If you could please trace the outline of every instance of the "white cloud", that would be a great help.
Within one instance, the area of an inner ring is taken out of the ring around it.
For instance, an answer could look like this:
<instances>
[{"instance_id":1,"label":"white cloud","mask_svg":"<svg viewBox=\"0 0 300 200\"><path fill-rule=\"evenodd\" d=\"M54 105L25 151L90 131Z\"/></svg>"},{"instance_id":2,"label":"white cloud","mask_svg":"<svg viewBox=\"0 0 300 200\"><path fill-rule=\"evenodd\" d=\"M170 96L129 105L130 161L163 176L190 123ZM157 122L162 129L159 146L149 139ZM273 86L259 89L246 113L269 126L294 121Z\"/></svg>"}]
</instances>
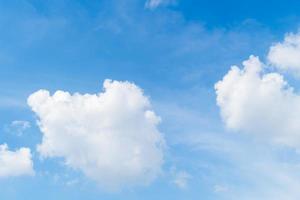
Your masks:
<instances>
[{"instance_id":1,"label":"white cloud","mask_svg":"<svg viewBox=\"0 0 300 200\"><path fill-rule=\"evenodd\" d=\"M0 178L6 177L17 176L30 175L34 175L33 164L31 157L31 153L29 148L21 148L15 151L12 151L8 150L8 146L5 144L1 145L0 146Z\"/></svg>"},{"instance_id":2,"label":"white cloud","mask_svg":"<svg viewBox=\"0 0 300 200\"><path fill-rule=\"evenodd\" d=\"M297 200L300 196L300 176L298 172L300 168L299 155L294 151L290 151L289 148L284 148L268 144L264 141L253 140L249 135L223 134L225 133L202 133L192 134L186 138L185 144L192 149L194 153L198 153L198 162L193 157L194 165L200 167L196 178L200 180L212 188L218 199L232 199L247 200L253 199L258 200L272 199L279 200L287 199L292 200ZM211 159L204 159L200 157L204 155L210 155Z\"/></svg>"},{"instance_id":3,"label":"white cloud","mask_svg":"<svg viewBox=\"0 0 300 200\"><path fill-rule=\"evenodd\" d=\"M263 70L264 66L257 57L251 56L248 60L243 63L244 67L243 70L234 65L229 72L224 76L222 81L219 81L215 86L217 97L217 103L221 110L222 117L228 128L235 130L259 135L275 143L283 144L291 147L300 148L300 125L299 121L300 115L300 97L287 83L281 75L277 73L264 73Z\"/></svg>"},{"instance_id":4,"label":"white cloud","mask_svg":"<svg viewBox=\"0 0 300 200\"><path fill-rule=\"evenodd\" d=\"M219 193L228 192L228 187L227 187L223 185L216 184L215 186L214 184L214 191L215 193Z\"/></svg>"},{"instance_id":5,"label":"white cloud","mask_svg":"<svg viewBox=\"0 0 300 200\"><path fill-rule=\"evenodd\" d=\"M276 67L281 70L290 71L294 73L299 76L300 74L300 34L295 34L291 33L286 35L283 42L281 42L277 43L270 47L270 49L268 55L268 59L270 63Z\"/></svg>"},{"instance_id":6,"label":"white cloud","mask_svg":"<svg viewBox=\"0 0 300 200\"><path fill-rule=\"evenodd\" d=\"M182 189L186 189L188 187L188 183L189 181L192 177L189 173L183 170L178 171L178 170L175 169L177 168L171 168L172 182L173 183L179 188Z\"/></svg>"},{"instance_id":7,"label":"white cloud","mask_svg":"<svg viewBox=\"0 0 300 200\"><path fill-rule=\"evenodd\" d=\"M163 5L167 5L174 4L175 2L175 0L147 0L145 4L145 8L152 9L154 9L158 7Z\"/></svg>"},{"instance_id":8,"label":"white cloud","mask_svg":"<svg viewBox=\"0 0 300 200\"><path fill-rule=\"evenodd\" d=\"M117 189L124 186L139 185L147 184L154 180L160 173L163 162L163 158L164 140L157 127L161 119L151 110L149 99L145 97L142 90L132 83L107 80L103 83L104 91L98 94L82 94L76 93L72 95L67 92L57 91L51 96L47 90L41 90L34 93L28 98L28 103L39 118L38 124L43 135L42 143L38 146L38 150L43 157L64 157L66 166L81 170L87 176L96 181L102 186L108 189Z\"/></svg>"},{"instance_id":9,"label":"white cloud","mask_svg":"<svg viewBox=\"0 0 300 200\"><path fill-rule=\"evenodd\" d=\"M21 120L14 120L16 121L12 121L9 126L5 127L5 130L10 133L15 134L18 136L22 136L24 132L25 131L31 127L30 122Z\"/></svg>"}]
</instances>

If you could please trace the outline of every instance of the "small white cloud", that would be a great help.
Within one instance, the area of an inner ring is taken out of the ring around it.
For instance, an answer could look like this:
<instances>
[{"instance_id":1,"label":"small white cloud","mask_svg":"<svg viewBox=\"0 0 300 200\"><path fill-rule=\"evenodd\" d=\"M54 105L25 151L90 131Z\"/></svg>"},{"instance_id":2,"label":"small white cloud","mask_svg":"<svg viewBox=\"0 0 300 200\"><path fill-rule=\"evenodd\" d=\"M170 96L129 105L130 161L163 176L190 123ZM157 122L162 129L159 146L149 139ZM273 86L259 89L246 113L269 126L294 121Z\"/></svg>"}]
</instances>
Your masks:
<instances>
[{"instance_id":1,"label":"small white cloud","mask_svg":"<svg viewBox=\"0 0 300 200\"><path fill-rule=\"evenodd\" d=\"M88 177L94 180L107 189L117 189L124 186L141 185L149 184L160 174L163 161L164 138L158 129L158 125L161 119L151 110L149 99L144 95L142 90L132 83L107 80L103 83L104 91L99 94L82 94L76 93L72 95L67 92L57 91L51 96L47 90L41 90L34 93L28 98L28 103L39 118L38 124L43 135L42 143L38 147L39 153L44 157L63 157L67 166L80 170Z\"/></svg>"},{"instance_id":2,"label":"small white cloud","mask_svg":"<svg viewBox=\"0 0 300 200\"><path fill-rule=\"evenodd\" d=\"M228 128L235 130L257 135L273 142L286 145L291 147L300 148L300 125L299 121L300 115L300 95L294 92L294 89L288 85L288 84L280 74L276 73L263 73L263 63L261 63L257 57L251 56L248 60L243 63L244 67L243 69L233 66L229 72L223 77L223 80L218 82L215 86L217 97L217 103L221 110L222 117Z\"/></svg>"},{"instance_id":3,"label":"small white cloud","mask_svg":"<svg viewBox=\"0 0 300 200\"><path fill-rule=\"evenodd\" d=\"M6 127L5 128L6 131L10 133L14 134L18 136L22 136L24 132L25 131L31 127L31 126L30 122L21 120L14 120L16 121L12 121L11 124Z\"/></svg>"},{"instance_id":4,"label":"small white cloud","mask_svg":"<svg viewBox=\"0 0 300 200\"><path fill-rule=\"evenodd\" d=\"M175 0L147 0L145 4L145 8L150 9L154 9L160 6L164 5L164 6L172 4L176 3L175 2Z\"/></svg>"},{"instance_id":5,"label":"small white cloud","mask_svg":"<svg viewBox=\"0 0 300 200\"><path fill-rule=\"evenodd\" d=\"M30 175L34 175L33 165L31 152L29 148L21 148L15 151L12 151L8 150L8 146L5 144L1 145L0 146L0 178L6 177L17 176Z\"/></svg>"},{"instance_id":6,"label":"small white cloud","mask_svg":"<svg viewBox=\"0 0 300 200\"><path fill-rule=\"evenodd\" d=\"M218 184L214 186L214 192L217 193L223 193L228 191L228 188L227 187L223 185L218 185Z\"/></svg>"},{"instance_id":7,"label":"small white cloud","mask_svg":"<svg viewBox=\"0 0 300 200\"><path fill-rule=\"evenodd\" d=\"M182 189L186 189L188 187L188 183L189 181L192 177L188 172L181 170L182 171L178 171L174 168L171 169L171 174L173 178L172 182L179 188Z\"/></svg>"},{"instance_id":8,"label":"small white cloud","mask_svg":"<svg viewBox=\"0 0 300 200\"><path fill-rule=\"evenodd\" d=\"M270 47L269 53L268 54L268 58L269 62L277 68L281 70L289 71L294 73L298 76L300 76L300 33L295 34L291 33L286 35L283 42L281 42L277 43Z\"/></svg>"},{"instance_id":9,"label":"small white cloud","mask_svg":"<svg viewBox=\"0 0 300 200\"><path fill-rule=\"evenodd\" d=\"M79 183L79 179L71 179L73 180L68 180L65 184L65 185L70 187L75 185Z\"/></svg>"}]
</instances>

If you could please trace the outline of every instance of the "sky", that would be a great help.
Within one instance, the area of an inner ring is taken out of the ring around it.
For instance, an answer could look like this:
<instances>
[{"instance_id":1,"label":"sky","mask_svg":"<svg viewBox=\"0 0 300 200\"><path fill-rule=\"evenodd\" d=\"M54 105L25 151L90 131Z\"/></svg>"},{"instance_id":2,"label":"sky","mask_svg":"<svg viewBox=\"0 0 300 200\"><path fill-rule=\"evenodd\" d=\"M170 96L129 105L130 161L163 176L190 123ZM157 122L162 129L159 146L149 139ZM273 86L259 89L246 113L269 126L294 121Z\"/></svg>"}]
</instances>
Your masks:
<instances>
[{"instance_id":1,"label":"sky","mask_svg":"<svg viewBox=\"0 0 300 200\"><path fill-rule=\"evenodd\" d=\"M300 117L300 2L295 0L250 1L152 0L44 0L0 0L0 118L0 199L19 200L85 199L92 200L140 199L209 200L298 200L300 196L300 126L298 121Z\"/></svg>"}]
</instances>

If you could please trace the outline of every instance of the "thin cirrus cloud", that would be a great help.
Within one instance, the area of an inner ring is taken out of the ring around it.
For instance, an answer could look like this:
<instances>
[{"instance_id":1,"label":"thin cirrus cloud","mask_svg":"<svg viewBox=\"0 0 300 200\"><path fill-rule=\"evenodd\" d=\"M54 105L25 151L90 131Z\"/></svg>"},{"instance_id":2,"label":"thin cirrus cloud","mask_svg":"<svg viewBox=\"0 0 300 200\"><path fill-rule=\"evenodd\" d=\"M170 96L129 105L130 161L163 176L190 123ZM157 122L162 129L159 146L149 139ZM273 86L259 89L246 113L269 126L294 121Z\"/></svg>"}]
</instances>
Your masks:
<instances>
[{"instance_id":1,"label":"thin cirrus cloud","mask_svg":"<svg viewBox=\"0 0 300 200\"><path fill-rule=\"evenodd\" d=\"M149 99L144 95L142 90L133 83L105 80L103 85L104 91L98 94L69 94L68 92L58 91L51 96L48 91L44 90L37 91L29 96L28 103L39 119L38 125L43 135L42 143L38 145L38 152L44 157L63 157L66 165L74 169L82 171L86 176L95 181L104 188L109 190L113 190L128 186L149 184L161 173L161 169L164 159L164 149L165 143L162 135L158 129L160 118L152 111Z\"/></svg>"},{"instance_id":2,"label":"thin cirrus cloud","mask_svg":"<svg viewBox=\"0 0 300 200\"><path fill-rule=\"evenodd\" d=\"M22 136L26 130L30 128L31 126L30 122L29 121L21 120L15 120L13 121L9 124L9 125L5 127L5 131L9 133L14 134L18 136Z\"/></svg>"},{"instance_id":3,"label":"thin cirrus cloud","mask_svg":"<svg viewBox=\"0 0 300 200\"><path fill-rule=\"evenodd\" d=\"M225 123L229 129L255 134L266 139L278 144L289 146L298 149L300 148L300 126L299 122L300 104L300 95L296 93L292 87L285 81L283 76L276 72L266 73L264 69L269 67L261 62L258 57L251 56L248 60L244 61L242 70L236 66L231 67L228 73L215 86L217 97L217 103L221 110L221 115Z\"/></svg>"},{"instance_id":4,"label":"thin cirrus cloud","mask_svg":"<svg viewBox=\"0 0 300 200\"><path fill-rule=\"evenodd\" d=\"M3 144L1 145L0 146L0 178L10 177L23 176L29 176L34 175L33 165L31 152L29 148L21 148L15 151L10 151L8 148L7 144Z\"/></svg>"},{"instance_id":5,"label":"thin cirrus cloud","mask_svg":"<svg viewBox=\"0 0 300 200\"><path fill-rule=\"evenodd\" d=\"M290 33L285 35L285 37L283 42L279 42L271 46L268 55L268 59L271 64L277 68L284 71L289 71L293 73L297 76L299 77L300 75L300 33L294 34L295 33Z\"/></svg>"},{"instance_id":6,"label":"thin cirrus cloud","mask_svg":"<svg viewBox=\"0 0 300 200\"><path fill-rule=\"evenodd\" d=\"M186 189L188 186L188 184L190 180L192 177L188 172L181 170L183 171L176 171L172 172L175 174L173 174L174 178L172 182L179 188L182 189Z\"/></svg>"},{"instance_id":7,"label":"thin cirrus cloud","mask_svg":"<svg viewBox=\"0 0 300 200\"><path fill-rule=\"evenodd\" d=\"M145 4L145 8L150 9L154 9L158 7L163 5L167 5L174 4L175 2L175 0L147 0Z\"/></svg>"}]
</instances>

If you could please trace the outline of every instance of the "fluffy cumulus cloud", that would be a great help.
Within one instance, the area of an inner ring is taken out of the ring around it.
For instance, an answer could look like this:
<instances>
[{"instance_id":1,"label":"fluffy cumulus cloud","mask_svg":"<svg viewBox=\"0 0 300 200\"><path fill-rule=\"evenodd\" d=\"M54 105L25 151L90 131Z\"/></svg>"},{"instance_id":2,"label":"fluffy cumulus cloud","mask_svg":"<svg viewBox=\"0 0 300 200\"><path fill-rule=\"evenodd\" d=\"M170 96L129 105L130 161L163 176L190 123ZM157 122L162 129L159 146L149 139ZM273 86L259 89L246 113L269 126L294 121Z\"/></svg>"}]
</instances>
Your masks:
<instances>
[{"instance_id":1,"label":"fluffy cumulus cloud","mask_svg":"<svg viewBox=\"0 0 300 200\"><path fill-rule=\"evenodd\" d=\"M235 130L259 135L274 142L296 148L300 148L300 125L299 121L300 117L300 95L296 93L292 87L284 80L283 76L278 73L266 73L264 69L266 66L256 57L252 56L243 63L243 68L241 69L234 65L227 74L215 86L217 97L217 103L221 110L222 117L228 128Z\"/></svg>"},{"instance_id":2,"label":"fluffy cumulus cloud","mask_svg":"<svg viewBox=\"0 0 300 200\"><path fill-rule=\"evenodd\" d=\"M281 70L290 71L294 73L298 76L300 76L300 33L295 34L291 33L286 35L283 42L281 42L277 43L272 46L271 47L268 54L268 59L270 63Z\"/></svg>"},{"instance_id":3,"label":"fluffy cumulus cloud","mask_svg":"<svg viewBox=\"0 0 300 200\"><path fill-rule=\"evenodd\" d=\"M6 177L10 177L28 175L34 175L33 164L31 157L31 153L30 149L26 148L21 148L15 151L12 151L8 150L8 146L5 144L1 145L0 146L0 178Z\"/></svg>"},{"instance_id":4,"label":"fluffy cumulus cloud","mask_svg":"<svg viewBox=\"0 0 300 200\"><path fill-rule=\"evenodd\" d=\"M163 162L164 140L157 127L161 119L151 110L151 106L148 98L144 95L142 90L132 83L107 80L103 83L104 91L98 94L71 94L67 92L57 91L52 95L46 90L41 90L34 93L28 98L28 103L39 119L38 124L43 135L42 143L38 147L39 153L44 157L64 157L66 165L74 169L80 170L87 176L96 181L102 186L108 189L116 189L123 186L142 185L147 184L154 180L160 173Z\"/></svg>"},{"instance_id":5,"label":"fluffy cumulus cloud","mask_svg":"<svg viewBox=\"0 0 300 200\"><path fill-rule=\"evenodd\" d=\"M147 0L145 4L145 8L152 9L154 9L160 6L165 5L174 4L175 2L175 0Z\"/></svg>"}]
</instances>

